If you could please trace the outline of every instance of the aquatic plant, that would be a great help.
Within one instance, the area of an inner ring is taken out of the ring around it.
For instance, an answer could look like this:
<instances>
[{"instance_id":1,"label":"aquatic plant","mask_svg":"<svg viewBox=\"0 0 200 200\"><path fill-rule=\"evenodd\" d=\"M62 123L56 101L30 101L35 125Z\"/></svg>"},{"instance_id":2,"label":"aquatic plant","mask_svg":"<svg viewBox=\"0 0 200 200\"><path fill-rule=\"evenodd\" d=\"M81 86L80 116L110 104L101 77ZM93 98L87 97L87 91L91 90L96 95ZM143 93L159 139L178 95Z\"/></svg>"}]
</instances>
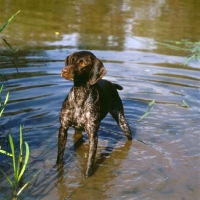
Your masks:
<instances>
[{"instance_id":1,"label":"aquatic plant","mask_svg":"<svg viewBox=\"0 0 200 200\"><path fill-rule=\"evenodd\" d=\"M20 11L21 10L17 11L11 18L10 17L6 23L4 23L4 25L0 27L0 32L1 32L5 29L8 24L10 24L10 23L16 16ZM19 50L17 49L13 49L11 45L5 40L7 39L1 38L13 53L15 53L15 52ZM10 58L8 56L0 55L0 58L5 58L11 61L12 63L15 67L18 73L18 71L17 67L14 61Z\"/></svg>"},{"instance_id":2,"label":"aquatic plant","mask_svg":"<svg viewBox=\"0 0 200 200\"><path fill-rule=\"evenodd\" d=\"M3 104L2 102L1 104L1 95L3 87L3 85L1 85L0 90L0 118L4 110L8 100L9 96L9 92L7 92L6 97Z\"/></svg>"},{"instance_id":3,"label":"aquatic plant","mask_svg":"<svg viewBox=\"0 0 200 200\"><path fill-rule=\"evenodd\" d=\"M6 175L6 174L0 167L0 170L6 178L9 183L11 185L13 192L12 190L12 195L11 195L13 200L17 199L17 197L24 189L30 182L39 172L39 170L32 178L32 179L27 182L22 186L22 178L24 174L28 162L29 156L29 146L27 142L23 140L23 129L21 125L20 128L20 143L19 147L20 147L18 156L16 156L14 143L11 134L9 134L9 142L11 150L11 152L8 152L0 149L0 153L6 154L7 156L11 156L12 158L13 173L14 177L13 180ZM25 147L25 155L23 155L23 144Z\"/></svg>"},{"instance_id":4,"label":"aquatic plant","mask_svg":"<svg viewBox=\"0 0 200 200\"><path fill-rule=\"evenodd\" d=\"M5 99L5 100L3 104L1 102L1 95L3 87L3 83L0 88L0 118L4 110L9 97L9 93L8 91ZM20 10L17 12L10 18L8 20L5 24L4 22L4 25L0 27L0 32L2 32L6 27L16 16L20 11ZM3 55L0 55L0 58L8 58L14 65L17 71L18 71L17 67L14 61L8 57ZM11 50L13 51L11 52L16 52L16 50L14 50L10 44L3 38L2 39L10 49Z\"/></svg>"},{"instance_id":5,"label":"aquatic plant","mask_svg":"<svg viewBox=\"0 0 200 200\"><path fill-rule=\"evenodd\" d=\"M156 41L155 44L156 44L168 47L169 48L176 50L180 50L185 51L191 53L188 56L188 57L184 63L183 64L183 65L187 65L189 61L193 60L194 59L195 59L200 62L200 41L196 42L186 41L168 41L167 43L161 42ZM182 46L184 45L185 47L181 47L182 44Z\"/></svg>"},{"instance_id":6,"label":"aquatic plant","mask_svg":"<svg viewBox=\"0 0 200 200\"><path fill-rule=\"evenodd\" d=\"M147 110L144 115L140 117L137 121L140 121L150 114L153 110L153 104L155 103L155 99L153 99L148 105Z\"/></svg>"},{"instance_id":7,"label":"aquatic plant","mask_svg":"<svg viewBox=\"0 0 200 200\"><path fill-rule=\"evenodd\" d=\"M0 153L2 153L8 156L12 157L13 174L13 178L12 179L8 177L4 171L0 168L0 170L3 174L11 186L12 188L12 192L11 196L13 200L17 200L17 198L19 195L25 188L30 182L39 172L39 170L32 178L32 179L27 182L23 185L22 177L23 177L29 158L29 152L30 152L28 143L27 142L23 140L23 129L21 125L20 127L20 142L19 147L20 147L19 151L19 155L17 157L16 155L14 143L11 134L8 134L9 141L11 152L7 152L7 151L1 149L1 145L0 148ZM5 99L3 103L1 103L1 96L3 88L3 83L0 88L0 117L1 117L7 103L9 96L9 92L7 92ZM0 26L0 32L4 30L5 28L14 18L20 11L19 11L13 15L1 28ZM2 38L2 39L10 49L13 52L17 52L12 47L6 40ZM0 58L8 58L14 65L18 73L18 71L15 63L13 60L6 56L0 55ZM25 146L25 152L23 155L23 146Z\"/></svg>"}]
</instances>

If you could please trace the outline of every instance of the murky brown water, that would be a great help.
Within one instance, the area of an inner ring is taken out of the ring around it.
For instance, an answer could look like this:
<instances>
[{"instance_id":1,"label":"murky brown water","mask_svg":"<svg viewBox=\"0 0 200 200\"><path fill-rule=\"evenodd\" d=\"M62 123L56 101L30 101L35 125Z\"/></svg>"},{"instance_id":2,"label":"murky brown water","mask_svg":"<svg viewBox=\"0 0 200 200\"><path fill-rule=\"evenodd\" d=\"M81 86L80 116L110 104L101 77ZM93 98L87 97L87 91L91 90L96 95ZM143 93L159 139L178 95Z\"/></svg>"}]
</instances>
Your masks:
<instances>
[{"instance_id":1,"label":"murky brown water","mask_svg":"<svg viewBox=\"0 0 200 200\"><path fill-rule=\"evenodd\" d=\"M170 49L157 45L153 41L179 40L185 39L198 42L200 34L200 1L187 0L183 1L165 0L117 0L107 1L103 0L67 1L17 1L0 0L0 26L12 15L19 10L22 11L0 35L1 38L5 38L14 48L20 48L15 55L6 51L6 45L0 40L1 54L5 53L15 60L19 73L9 61L1 60L1 79L5 85L5 91L10 90L10 97L4 115L1 119L0 135L2 148L8 147L5 136L10 129L17 142L20 123L25 126L24 134L25 140L29 143L31 152L28 170L25 175L25 179L29 179L37 170L41 170L40 174L21 195L20 199L56 200L71 199L129 199L133 200L144 199L158 200L163 199L196 200L200 198L200 157L200 63L193 61L186 66L181 65L189 53ZM90 178L84 178L86 162L85 154L88 148L88 140L85 133L82 141L78 140L78 134L74 135L74 130L70 128L65 154L65 165L63 171L58 173L55 167L57 151L57 135L59 124L58 117L62 102L73 83L60 78L60 73L67 55L79 49L91 50L103 62L108 71L105 78L121 85L125 88L120 94L124 104L126 116L130 124L135 139L129 142L109 115L102 121L100 131L95 174ZM9 185L1 174L0 187L0 199L4 199L10 192ZM140 122L136 121L146 112L149 101L156 100L152 113ZM0 166L4 166L10 163L5 156L1 156ZM181 104L183 100L191 107L189 108Z\"/></svg>"}]
</instances>

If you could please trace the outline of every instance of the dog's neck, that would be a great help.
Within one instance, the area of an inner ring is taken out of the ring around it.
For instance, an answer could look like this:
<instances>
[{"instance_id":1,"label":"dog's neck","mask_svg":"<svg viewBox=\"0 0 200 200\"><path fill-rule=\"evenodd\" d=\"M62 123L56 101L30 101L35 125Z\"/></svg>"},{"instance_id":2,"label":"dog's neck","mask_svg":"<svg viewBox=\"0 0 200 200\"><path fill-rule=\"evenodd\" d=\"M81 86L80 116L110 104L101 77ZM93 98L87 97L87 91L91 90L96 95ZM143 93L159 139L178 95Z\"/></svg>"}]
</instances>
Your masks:
<instances>
[{"instance_id":1,"label":"dog's neck","mask_svg":"<svg viewBox=\"0 0 200 200\"><path fill-rule=\"evenodd\" d=\"M74 85L72 89L72 93L71 93L73 97L74 100L73 103L75 102L77 107L83 107L85 104L86 100L91 98L91 94L93 94L92 97L96 99L98 97L97 92L97 88L94 86L97 84L92 85L88 84L90 83L88 82L84 84L82 83L78 83L78 84L74 82ZM95 94L97 95L94 95Z\"/></svg>"},{"instance_id":2,"label":"dog's neck","mask_svg":"<svg viewBox=\"0 0 200 200\"><path fill-rule=\"evenodd\" d=\"M85 88L89 89L91 86L88 81L86 82L82 81L78 81L74 80L74 87L79 88L77 87Z\"/></svg>"}]
</instances>

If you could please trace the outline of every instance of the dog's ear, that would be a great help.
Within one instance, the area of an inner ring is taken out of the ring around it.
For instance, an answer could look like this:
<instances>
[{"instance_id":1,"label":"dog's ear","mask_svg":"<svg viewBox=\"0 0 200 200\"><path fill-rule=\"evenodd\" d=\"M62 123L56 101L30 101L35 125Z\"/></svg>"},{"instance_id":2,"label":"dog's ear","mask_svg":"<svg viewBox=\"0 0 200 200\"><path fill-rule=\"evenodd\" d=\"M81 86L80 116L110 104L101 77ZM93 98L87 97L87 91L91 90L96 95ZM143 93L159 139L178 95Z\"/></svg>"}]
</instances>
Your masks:
<instances>
[{"instance_id":1,"label":"dog's ear","mask_svg":"<svg viewBox=\"0 0 200 200\"><path fill-rule=\"evenodd\" d=\"M70 55L66 57L65 62L65 66L71 65L70 64L70 56L72 55Z\"/></svg>"},{"instance_id":2,"label":"dog's ear","mask_svg":"<svg viewBox=\"0 0 200 200\"><path fill-rule=\"evenodd\" d=\"M69 56L66 57L65 62L65 66L67 66L71 64L71 62L75 61L74 60L74 56L78 53L77 52L73 52L75 53L69 55Z\"/></svg>"},{"instance_id":3,"label":"dog's ear","mask_svg":"<svg viewBox=\"0 0 200 200\"><path fill-rule=\"evenodd\" d=\"M93 66L90 72L89 77L89 81L90 85L93 85L94 84L103 77L106 73L106 69L103 64L99 59L95 58L94 58L93 62Z\"/></svg>"}]
</instances>

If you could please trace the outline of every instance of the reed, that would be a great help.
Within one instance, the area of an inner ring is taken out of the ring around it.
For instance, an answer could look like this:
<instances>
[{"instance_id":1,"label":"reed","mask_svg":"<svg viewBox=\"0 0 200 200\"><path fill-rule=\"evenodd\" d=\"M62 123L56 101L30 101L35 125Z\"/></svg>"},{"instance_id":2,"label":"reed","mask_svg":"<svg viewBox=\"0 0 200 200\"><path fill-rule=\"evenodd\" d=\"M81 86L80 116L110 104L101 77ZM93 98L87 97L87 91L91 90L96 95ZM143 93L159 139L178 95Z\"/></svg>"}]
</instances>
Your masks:
<instances>
[{"instance_id":1,"label":"reed","mask_svg":"<svg viewBox=\"0 0 200 200\"><path fill-rule=\"evenodd\" d=\"M153 110L153 104L155 103L155 99L153 99L148 105L147 110L144 115L143 115L136 121L140 121L150 114Z\"/></svg>"},{"instance_id":2,"label":"reed","mask_svg":"<svg viewBox=\"0 0 200 200\"><path fill-rule=\"evenodd\" d=\"M17 200L17 198L19 195L31 181L39 172L39 171L33 176L31 180L30 180L24 184L22 182L22 178L23 176L28 163L30 150L29 152L29 146L27 142L23 140L23 129L21 125L20 127L20 136L19 147L20 147L19 151L19 155L17 157L15 150L15 146L11 134L8 135L11 152L8 152L4 150L0 149L0 153L2 153L8 156L12 157L13 174L13 178L9 178L4 171L0 168L0 170L3 174L11 186L12 188L12 195L11 193L12 200ZM23 150L23 146L25 146L25 153Z\"/></svg>"},{"instance_id":3,"label":"reed","mask_svg":"<svg viewBox=\"0 0 200 200\"><path fill-rule=\"evenodd\" d=\"M156 41L155 44L161 45L175 50L179 50L188 52L189 56L188 54L186 61L182 64L185 65L186 65L192 60L198 60L196 61L200 62L200 41L196 42L186 41L167 41L166 43L164 42L160 42Z\"/></svg>"},{"instance_id":4,"label":"reed","mask_svg":"<svg viewBox=\"0 0 200 200\"><path fill-rule=\"evenodd\" d=\"M7 92L6 97L3 103L1 103L1 96L3 88L3 83L0 88L0 117L1 117L7 103L9 96L9 92Z\"/></svg>"},{"instance_id":5,"label":"reed","mask_svg":"<svg viewBox=\"0 0 200 200\"><path fill-rule=\"evenodd\" d=\"M14 143L11 134L8 134L10 148L11 152L6 151L1 149L1 145L0 148L0 153L2 153L8 156L12 157L13 176L11 179L0 167L0 170L3 174L11 186L12 188L12 192L10 196L11 196L12 200L17 200L17 199L20 194L27 186L31 181L40 171L39 171L28 181L24 184L23 183L22 179L26 169L28 163L29 157L30 152L28 143L27 142L23 140L23 128L20 124L20 130L19 151L18 155L17 155ZM9 98L9 92L7 92L5 99L3 103L1 103L2 101L1 96L3 88L3 83L0 88L0 117L1 117L4 111L4 110ZM1 28L0 26L0 32L2 32L5 28L16 16L20 11L20 10L14 14ZM0 54L0 58L6 58L10 60L13 64L18 72L17 66L16 65L14 61L8 57ZM18 50L14 50L10 44L4 39L2 37L2 39L9 48L14 53Z\"/></svg>"}]
</instances>

